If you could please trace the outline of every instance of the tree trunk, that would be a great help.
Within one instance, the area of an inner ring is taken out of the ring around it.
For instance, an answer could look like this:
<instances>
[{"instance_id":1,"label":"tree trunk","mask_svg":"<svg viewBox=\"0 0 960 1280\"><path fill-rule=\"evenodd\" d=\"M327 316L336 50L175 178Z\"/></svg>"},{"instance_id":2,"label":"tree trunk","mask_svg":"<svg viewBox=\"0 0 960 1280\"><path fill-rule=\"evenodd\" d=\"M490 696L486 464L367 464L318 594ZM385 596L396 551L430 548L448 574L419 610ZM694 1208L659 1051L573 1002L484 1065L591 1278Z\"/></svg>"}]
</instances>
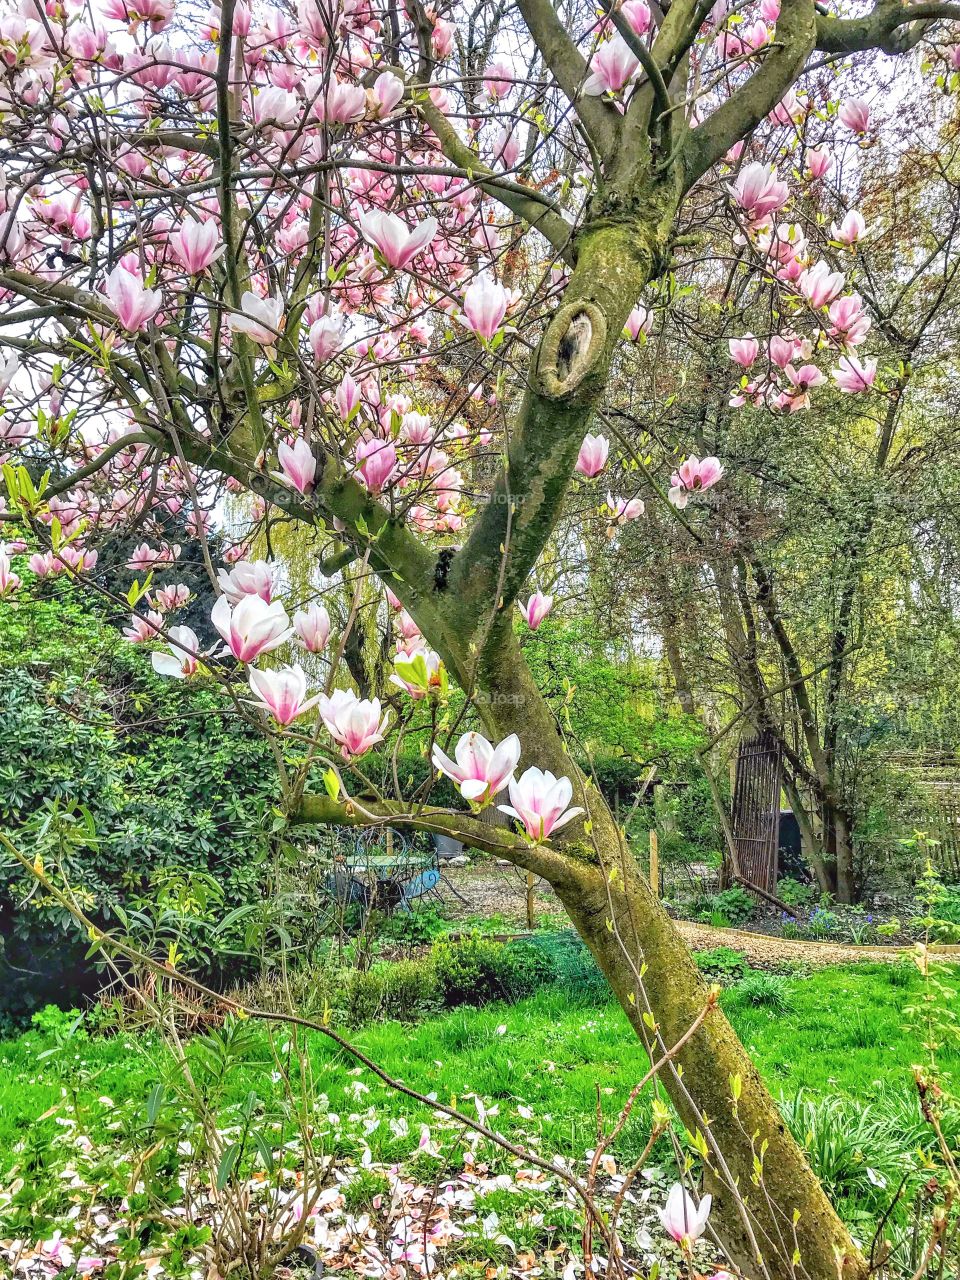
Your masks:
<instances>
[{"instance_id":1,"label":"tree trunk","mask_svg":"<svg viewBox=\"0 0 960 1280\"><path fill-rule=\"evenodd\" d=\"M709 995L679 931L642 876L603 798L578 775L552 717L523 659L508 622L486 653L479 680L484 718L495 733L517 732L531 763L574 777L582 792L577 801L589 808L590 832L577 821L557 844L563 857L551 857L541 872L551 883L575 927L597 961L638 1036L657 1052L643 1015L648 1007L665 1046L677 1044L704 1008ZM772 1280L795 1280L794 1249L800 1250L803 1266L812 1280L835 1280L839 1256L845 1276L865 1277L865 1264L790 1133L756 1069L723 1014L715 1008L679 1053L675 1067L664 1072L663 1084L688 1129L703 1131L715 1150L708 1179L717 1206L712 1219L730 1257L749 1276L769 1275ZM736 1184L749 1209L749 1227L731 1187ZM732 1079L743 1082L739 1103L734 1101ZM760 1187L754 1181L756 1158L763 1160Z\"/></svg>"}]
</instances>

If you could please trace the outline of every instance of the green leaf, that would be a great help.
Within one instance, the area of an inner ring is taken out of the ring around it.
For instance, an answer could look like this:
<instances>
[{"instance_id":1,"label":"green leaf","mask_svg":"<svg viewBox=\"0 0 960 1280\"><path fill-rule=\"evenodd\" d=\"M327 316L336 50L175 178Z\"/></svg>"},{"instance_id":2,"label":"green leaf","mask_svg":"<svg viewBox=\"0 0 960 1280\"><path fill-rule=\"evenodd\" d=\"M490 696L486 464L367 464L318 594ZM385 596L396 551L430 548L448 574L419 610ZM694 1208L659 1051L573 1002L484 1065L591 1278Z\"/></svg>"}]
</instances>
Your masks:
<instances>
[{"instance_id":1,"label":"green leaf","mask_svg":"<svg viewBox=\"0 0 960 1280\"><path fill-rule=\"evenodd\" d=\"M216 1171L215 1184L217 1190L223 1190L233 1174L241 1153L241 1145L235 1142L227 1145L223 1151Z\"/></svg>"},{"instance_id":2,"label":"green leaf","mask_svg":"<svg viewBox=\"0 0 960 1280\"><path fill-rule=\"evenodd\" d=\"M264 1134L258 1130L252 1132L250 1135L256 1147L262 1162L267 1173L272 1173L274 1169L274 1161L272 1149Z\"/></svg>"}]
</instances>

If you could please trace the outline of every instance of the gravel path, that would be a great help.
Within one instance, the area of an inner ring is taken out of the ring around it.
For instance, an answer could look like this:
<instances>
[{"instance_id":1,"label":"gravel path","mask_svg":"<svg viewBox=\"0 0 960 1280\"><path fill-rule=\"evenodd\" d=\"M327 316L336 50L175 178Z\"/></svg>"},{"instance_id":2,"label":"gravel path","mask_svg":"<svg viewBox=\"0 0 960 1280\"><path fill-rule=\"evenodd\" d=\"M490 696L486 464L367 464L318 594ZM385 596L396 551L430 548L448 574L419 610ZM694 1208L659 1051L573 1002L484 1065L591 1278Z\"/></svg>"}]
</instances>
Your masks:
<instances>
[{"instance_id":1,"label":"gravel path","mask_svg":"<svg viewBox=\"0 0 960 1280\"><path fill-rule=\"evenodd\" d=\"M750 962L760 967L799 964L811 967L858 963L895 963L912 954L912 948L897 946L859 946L826 942L792 940L734 929L720 929L688 921L678 921L679 926L689 946L695 950L709 950L719 947L727 947L745 953ZM445 867L445 879L466 901L461 903L450 891L443 894L450 917L468 923L471 918L501 918L506 932L526 930L526 876L511 864L501 865L491 860L477 860L464 867ZM561 927L566 917L551 888L539 879L534 888L534 914L538 923ZM953 956L960 962L960 946L936 948L939 953Z\"/></svg>"}]
</instances>

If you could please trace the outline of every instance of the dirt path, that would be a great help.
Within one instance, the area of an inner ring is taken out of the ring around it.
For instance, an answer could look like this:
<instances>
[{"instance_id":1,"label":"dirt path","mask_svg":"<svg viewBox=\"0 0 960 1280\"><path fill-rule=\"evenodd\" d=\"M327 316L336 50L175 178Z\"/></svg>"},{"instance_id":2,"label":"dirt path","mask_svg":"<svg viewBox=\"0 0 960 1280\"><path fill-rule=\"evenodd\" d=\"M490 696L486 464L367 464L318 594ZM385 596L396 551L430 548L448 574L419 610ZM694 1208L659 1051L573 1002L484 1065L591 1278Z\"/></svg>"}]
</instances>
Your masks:
<instances>
[{"instance_id":1,"label":"dirt path","mask_svg":"<svg viewBox=\"0 0 960 1280\"><path fill-rule=\"evenodd\" d=\"M812 967L859 963L895 963L912 954L912 948L896 946L859 946L827 942L792 940L730 928L716 928L687 921L678 921L679 926L689 946L696 951L725 947L745 953L750 962L759 967L799 964ZM451 893L444 894L449 915L469 926L471 919L502 919L505 932L524 932L527 923L526 876L514 867L483 859L462 867L447 867L444 873L448 883L464 898L462 902ZM561 928L566 917L550 886L538 879L534 891L534 915L538 924ZM937 952L960 961L960 946L936 947Z\"/></svg>"},{"instance_id":2,"label":"dirt path","mask_svg":"<svg viewBox=\"0 0 960 1280\"><path fill-rule=\"evenodd\" d=\"M867 963L896 963L912 953L912 949L898 946L857 946L849 944L787 939L730 928L717 928L683 920L676 922L691 949L699 951L725 947L745 953L751 964L760 967L782 964L800 964L816 968L840 964Z\"/></svg>"}]
</instances>

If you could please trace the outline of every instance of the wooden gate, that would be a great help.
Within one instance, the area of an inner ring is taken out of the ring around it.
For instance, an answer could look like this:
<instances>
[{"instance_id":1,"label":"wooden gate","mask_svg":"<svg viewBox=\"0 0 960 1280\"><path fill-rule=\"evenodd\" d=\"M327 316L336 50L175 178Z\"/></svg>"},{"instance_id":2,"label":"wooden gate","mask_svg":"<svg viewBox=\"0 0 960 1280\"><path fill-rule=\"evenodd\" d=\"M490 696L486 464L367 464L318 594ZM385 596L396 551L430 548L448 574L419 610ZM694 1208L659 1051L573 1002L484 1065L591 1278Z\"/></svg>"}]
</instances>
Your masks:
<instances>
[{"instance_id":1,"label":"wooden gate","mask_svg":"<svg viewBox=\"0 0 960 1280\"><path fill-rule=\"evenodd\" d=\"M782 746L775 734L765 730L751 740L742 742L738 754L732 816L732 829L737 856L739 874L746 880L770 894L776 889L782 769Z\"/></svg>"}]
</instances>

